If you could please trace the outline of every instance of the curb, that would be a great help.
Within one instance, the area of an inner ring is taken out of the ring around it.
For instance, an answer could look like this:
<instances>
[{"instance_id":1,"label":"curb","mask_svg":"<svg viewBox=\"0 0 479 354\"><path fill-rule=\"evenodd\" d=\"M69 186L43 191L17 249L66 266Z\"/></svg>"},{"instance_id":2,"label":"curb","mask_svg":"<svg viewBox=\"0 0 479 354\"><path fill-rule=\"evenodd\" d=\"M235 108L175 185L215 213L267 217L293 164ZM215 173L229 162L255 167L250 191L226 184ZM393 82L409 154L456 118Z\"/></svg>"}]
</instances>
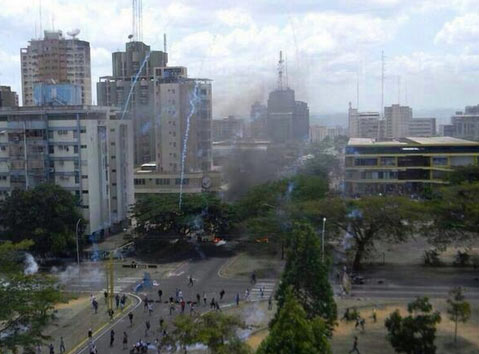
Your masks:
<instances>
[{"instance_id":1,"label":"curb","mask_svg":"<svg viewBox=\"0 0 479 354\"><path fill-rule=\"evenodd\" d=\"M94 342L104 335L108 330L114 326L120 321L126 317L130 311L135 310L142 302L141 298L136 295L131 293L126 294L138 300L136 306L132 303L121 312L115 316L114 316L112 321L106 323L101 326L93 333L92 337ZM85 346L88 342L88 338L83 340L73 348L65 354L81 353L87 349ZM99 333L106 328L107 326L108 328L107 330L100 334ZM133 306L134 306L132 310L128 310Z\"/></svg>"},{"instance_id":2,"label":"curb","mask_svg":"<svg viewBox=\"0 0 479 354\"><path fill-rule=\"evenodd\" d=\"M217 273L217 275L221 278L228 279L232 279L235 277L232 277L224 275L224 269L228 267L236 261L241 255L242 254L239 254L230 259L221 266Z\"/></svg>"}]
</instances>

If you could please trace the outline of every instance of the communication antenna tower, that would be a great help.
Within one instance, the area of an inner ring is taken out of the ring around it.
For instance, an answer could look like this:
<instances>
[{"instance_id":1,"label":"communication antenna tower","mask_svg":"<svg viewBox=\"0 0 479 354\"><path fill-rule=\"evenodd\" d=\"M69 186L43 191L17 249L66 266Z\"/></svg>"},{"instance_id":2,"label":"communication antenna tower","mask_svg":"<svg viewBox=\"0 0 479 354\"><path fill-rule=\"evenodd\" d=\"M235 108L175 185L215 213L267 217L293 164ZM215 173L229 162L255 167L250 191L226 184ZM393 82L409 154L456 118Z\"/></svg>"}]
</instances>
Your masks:
<instances>
[{"instance_id":1,"label":"communication antenna tower","mask_svg":"<svg viewBox=\"0 0 479 354\"><path fill-rule=\"evenodd\" d=\"M163 38L164 49L164 53L167 53L167 40L166 33L164 33Z\"/></svg>"},{"instance_id":2,"label":"communication antenna tower","mask_svg":"<svg viewBox=\"0 0 479 354\"><path fill-rule=\"evenodd\" d=\"M281 50L279 54L278 69L278 88L279 90L283 90L283 80L284 64L283 55L282 57L282 52Z\"/></svg>"},{"instance_id":3,"label":"communication antenna tower","mask_svg":"<svg viewBox=\"0 0 479 354\"><path fill-rule=\"evenodd\" d=\"M136 41L142 41L142 28L143 24L142 11L142 0L132 0L132 30L133 40Z\"/></svg>"}]
</instances>

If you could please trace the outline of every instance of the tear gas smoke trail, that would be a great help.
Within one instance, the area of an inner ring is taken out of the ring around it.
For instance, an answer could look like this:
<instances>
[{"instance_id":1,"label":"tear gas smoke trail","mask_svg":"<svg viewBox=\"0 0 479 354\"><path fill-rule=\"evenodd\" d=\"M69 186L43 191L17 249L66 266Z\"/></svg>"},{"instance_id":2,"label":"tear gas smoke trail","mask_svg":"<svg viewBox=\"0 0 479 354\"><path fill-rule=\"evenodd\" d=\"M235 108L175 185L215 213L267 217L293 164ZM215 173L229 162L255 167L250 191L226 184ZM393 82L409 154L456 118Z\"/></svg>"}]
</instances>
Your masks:
<instances>
[{"instance_id":1,"label":"tear gas smoke trail","mask_svg":"<svg viewBox=\"0 0 479 354\"><path fill-rule=\"evenodd\" d=\"M24 274L27 275L32 275L38 272L39 267L34 258L30 253L26 253L25 256L24 264L25 264Z\"/></svg>"},{"instance_id":2,"label":"tear gas smoke trail","mask_svg":"<svg viewBox=\"0 0 479 354\"><path fill-rule=\"evenodd\" d=\"M121 119L123 119L126 113L126 111L128 107L131 96L141 73L144 67L150 56L150 52L148 52L139 69L136 75L135 76L130 88L129 94L128 94L122 114Z\"/></svg>"},{"instance_id":3,"label":"tear gas smoke trail","mask_svg":"<svg viewBox=\"0 0 479 354\"><path fill-rule=\"evenodd\" d=\"M187 146L189 135L191 117L195 114L197 101L199 100L197 92L198 85L198 81L195 81L195 84L190 101L191 110L186 119L186 125L185 134L183 142L183 148L181 158L181 170L180 181L179 204L179 208L181 211L182 203L183 186L184 178L185 163L187 151Z\"/></svg>"}]
</instances>

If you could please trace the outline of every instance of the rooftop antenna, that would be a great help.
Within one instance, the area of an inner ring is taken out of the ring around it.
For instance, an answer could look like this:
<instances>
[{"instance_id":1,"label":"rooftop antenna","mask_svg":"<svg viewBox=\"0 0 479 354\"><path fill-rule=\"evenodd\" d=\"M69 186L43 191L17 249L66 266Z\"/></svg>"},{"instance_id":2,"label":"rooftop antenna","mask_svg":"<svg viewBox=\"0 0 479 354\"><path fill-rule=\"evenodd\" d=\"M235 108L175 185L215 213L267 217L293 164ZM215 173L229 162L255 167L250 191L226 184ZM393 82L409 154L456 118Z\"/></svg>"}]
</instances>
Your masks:
<instances>
[{"instance_id":1,"label":"rooftop antenna","mask_svg":"<svg viewBox=\"0 0 479 354\"><path fill-rule=\"evenodd\" d=\"M356 99L357 103L356 101L356 107L359 112L359 89L360 85L359 80L360 82L359 73L359 69L357 72L356 93L356 97L357 95Z\"/></svg>"},{"instance_id":2,"label":"rooftop antenna","mask_svg":"<svg viewBox=\"0 0 479 354\"><path fill-rule=\"evenodd\" d=\"M405 90L405 104L407 107L408 102L407 87L407 80L404 80Z\"/></svg>"},{"instance_id":3,"label":"rooftop antenna","mask_svg":"<svg viewBox=\"0 0 479 354\"><path fill-rule=\"evenodd\" d=\"M289 79L288 72L288 66L287 55L285 55L285 87L287 88L289 87L289 83L288 80Z\"/></svg>"},{"instance_id":4,"label":"rooftop antenna","mask_svg":"<svg viewBox=\"0 0 479 354\"><path fill-rule=\"evenodd\" d=\"M39 0L39 37L41 40L43 31L42 22L42 0Z\"/></svg>"},{"instance_id":5,"label":"rooftop antenna","mask_svg":"<svg viewBox=\"0 0 479 354\"><path fill-rule=\"evenodd\" d=\"M381 117L383 117L384 111L384 85L385 67L385 61L384 50L382 50L381 57Z\"/></svg>"},{"instance_id":6,"label":"rooftop antenna","mask_svg":"<svg viewBox=\"0 0 479 354\"><path fill-rule=\"evenodd\" d=\"M401 89L401 77L399 74L397 79L398 91L398 105L400 105Z\"/></svg>"},{"instance_id":7,"label":"rooftop antenna","mask_svg":"<svg viewBox=\"0 0 479 354\"><path fill-rule=\"evenodd\" d=\"M76 39L76 36L80 33L80 29L74 29L72 30L67 32L67 36L68 35L72 37L72 39Z\"/></svg>"},{"instance_id":8,"label":"rooftop antenna","mask_svg":"<svg viewBox=\"0 0 479 354\"><path fill-rule=\"evenodd\" d=\"M167 40L166 33L164 33L163 37L164 53L167 53Z\"/></svg>"},{"instance_id":9,"label":"rooftop antenna","mask_svg":"<svg viewBox=\"0 0 479 354\"><path fill-rule=\"evenodd\" d=\"M278 88L279 90L283 90L283 77L284 67L284 63L282 55L282 51L281 50L279 54L278 69Z\"/></svg>"}]
</instances>

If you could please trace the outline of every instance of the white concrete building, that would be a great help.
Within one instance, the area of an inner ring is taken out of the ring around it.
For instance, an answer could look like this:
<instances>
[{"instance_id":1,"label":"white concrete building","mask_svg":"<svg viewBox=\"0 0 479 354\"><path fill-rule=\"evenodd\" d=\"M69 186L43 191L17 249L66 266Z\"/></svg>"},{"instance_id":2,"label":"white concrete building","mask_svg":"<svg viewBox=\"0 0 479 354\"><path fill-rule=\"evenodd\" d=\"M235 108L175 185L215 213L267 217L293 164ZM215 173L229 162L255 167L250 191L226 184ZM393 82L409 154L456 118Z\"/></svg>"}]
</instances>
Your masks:
<instances>
[{"instance_id":1,"label":"white concrete building","mask_svg":"<svg viewBox=\"0 0 479 354\"><path fill-rule=\"evenodd\" d=\"M133 177L133 135L131 121L117 119L119 116L116 111L106 107L82 106L57 106L55 107L23 107L0 109L0 194L2 198L16 188L22 189L31 188L41 183L54 183L70 191L78 197L84 218L89 222L87 230L88 234L104 232L111 228L126 222L130 205L134 203Z\"/></svg>"}]
</instances>

